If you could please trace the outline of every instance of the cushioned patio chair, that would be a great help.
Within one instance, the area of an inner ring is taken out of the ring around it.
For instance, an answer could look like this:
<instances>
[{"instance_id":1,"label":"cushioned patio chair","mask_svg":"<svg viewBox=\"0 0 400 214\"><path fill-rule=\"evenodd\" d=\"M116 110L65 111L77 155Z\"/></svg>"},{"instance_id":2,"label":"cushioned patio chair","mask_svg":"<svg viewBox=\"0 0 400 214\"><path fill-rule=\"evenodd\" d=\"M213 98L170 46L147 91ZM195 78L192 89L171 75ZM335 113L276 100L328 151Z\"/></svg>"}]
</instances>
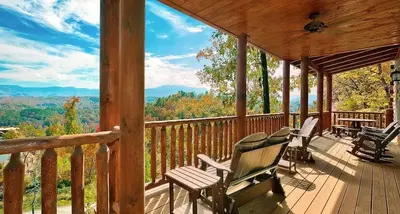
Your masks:
<instances>
[{"instance_id":1,"label":"cushioned patio chair","mask_svg":"<svg viewBox=\"0 0 400 214\"><path fill-rule=\"evenodd\" d=\"M357 139L351 143L355 144L352 150L347 152L361 159L367 160L373 162L379 162L383 163L390 162L382 158L392 158L392 156L385 154L386 150L386 146L400 133L400 126L395 126L393 130L388 134L383 134L375 133L373 134L360 132Z\"/></svg>"},{"instance_id":2,"label":"cushioned patio chair","mask_svg":"<svg viewBox=\"0 0 400 214\"><path fill-rule=\"evenodd\" d=\"M224 164L218 163L202 153L198 157L201 161L201 169L205 170L209 167L216 169L216 173L221 179L219 185L219 191L217 205L218 209L218 213L237 213L237 208L259 196L271 190L273 193L284 194L284 192L276 172L277 165L289 142L288 139L290 132L288 127L275 133L269 137L264 133L259 133L253 134L244 138L235 144L232 158L228 167ZM211 204L208 198L210 191L205 191L202 195L202 200L208 204Z\"/></svg>"}]
</instances>

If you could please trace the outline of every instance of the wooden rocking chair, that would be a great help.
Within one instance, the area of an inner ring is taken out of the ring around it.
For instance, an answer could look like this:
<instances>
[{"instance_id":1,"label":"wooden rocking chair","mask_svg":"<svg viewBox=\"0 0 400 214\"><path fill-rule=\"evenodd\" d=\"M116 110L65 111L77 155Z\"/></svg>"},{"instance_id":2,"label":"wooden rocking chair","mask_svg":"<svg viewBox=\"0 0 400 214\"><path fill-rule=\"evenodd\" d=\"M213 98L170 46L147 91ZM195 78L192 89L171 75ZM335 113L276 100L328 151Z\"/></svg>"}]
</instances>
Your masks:
<instances>
[{"instance_id":1,"label":"wooden rocking chair","mask_svg":"<svg viewBox=\"0 0 400 214\"><path fill-rule=\"evenodd\" d=\"M218 189L217 213L237 213L240 206L269 191L271 189L273 193L284 194L280 181L276 173L276 167L289 142L288 139L290 131L287 127L268 137L265 133L257 133L246 137L234 145L234 150L232 158L228 167L223 164L218 163L202 153L198 157L201 161L201 169L206 170L208 166L216 169L216 174L221 178ZM202 195L202 199L206 204L212 204L208 199L211 191L207 190Z\"/></svg>"},{"instance_id":2,"label":"wooden rocking chair","mask_svg":"<svg viewBox=\"0 0 400 214\"><path fill-rule=\"evenodd\" d=\"M369 133L361 133L363 132L358 133L358 138L352 142L354 145L352 151L347 151L351 154L361 159L366 160L373 162L384 163L390 163L390 161L384 160L381 158L394 158L391 156L385 154L386 150L386 146L400 133L400 126L395 126L393 130L388 134L381 134L377 133L373 134Z\"/></svg>"}]
</instances>

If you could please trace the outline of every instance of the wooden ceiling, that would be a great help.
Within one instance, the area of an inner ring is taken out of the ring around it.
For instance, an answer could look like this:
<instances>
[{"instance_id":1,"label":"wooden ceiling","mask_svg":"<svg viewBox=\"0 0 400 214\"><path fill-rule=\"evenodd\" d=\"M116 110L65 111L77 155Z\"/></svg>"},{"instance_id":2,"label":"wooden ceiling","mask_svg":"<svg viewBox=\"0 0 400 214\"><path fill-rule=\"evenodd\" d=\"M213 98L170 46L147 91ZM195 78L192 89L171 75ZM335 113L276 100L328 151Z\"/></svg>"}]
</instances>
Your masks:
<instances>
[{"instance_id":1,"label":"wooden ceiling","mask_svg":"<svg viewBox=\"0 0 400 214\"><path fill-rule=\"evenodd\" d=\"M400 44L400 0L217 0L159 0L165 4L229 34L238 35L242 33L249 35L249 42L259 48L281 58L293 61L298 59L302 56L328 56L333 54L349 52ZM317 20L322 21L328 26L322 33L307 33L302 28L311 21L308 17L311 12L317 12L321 14Z\"/></svg>"},{"instance_id":2,"label":"wooden ceiling","mask_svg":"<svg viewBox=\"0 0 400 214\"><path fill-rule=\"evenodd\" d=\"M366 50L349 52L320 57L310 57L310 69L312 73L319 70L323 70L325 72L334 74L356 69L368 66L393 60L395 59L400 50L400 45L393 45L389 46L371 49ZM300 59L290 63L294 66L300 68Z\"/></svg>"}]
</instances>

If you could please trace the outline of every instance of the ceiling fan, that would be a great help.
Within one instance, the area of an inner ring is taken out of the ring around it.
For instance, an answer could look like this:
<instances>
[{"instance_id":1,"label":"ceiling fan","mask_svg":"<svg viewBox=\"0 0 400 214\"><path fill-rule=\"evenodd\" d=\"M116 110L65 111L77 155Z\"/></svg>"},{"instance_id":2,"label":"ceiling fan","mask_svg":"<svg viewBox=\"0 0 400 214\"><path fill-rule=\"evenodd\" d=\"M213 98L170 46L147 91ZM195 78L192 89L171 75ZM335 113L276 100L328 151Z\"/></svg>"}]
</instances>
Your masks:
<instances>
[{"instance_id":1,"label":"ceiling fan","mask_svg":"<svg viewBox=\"0 0 400 214\"><path fill-rule=\"evenodd\" d=\"M305 31L311 33L319 33L323 31L327 26L324 22L316 20L319 17L320 13L318 12L312 12L314 13L310 13L309 17L312 21L305 25L304 28Z\"/></svg>"}]
</instances>

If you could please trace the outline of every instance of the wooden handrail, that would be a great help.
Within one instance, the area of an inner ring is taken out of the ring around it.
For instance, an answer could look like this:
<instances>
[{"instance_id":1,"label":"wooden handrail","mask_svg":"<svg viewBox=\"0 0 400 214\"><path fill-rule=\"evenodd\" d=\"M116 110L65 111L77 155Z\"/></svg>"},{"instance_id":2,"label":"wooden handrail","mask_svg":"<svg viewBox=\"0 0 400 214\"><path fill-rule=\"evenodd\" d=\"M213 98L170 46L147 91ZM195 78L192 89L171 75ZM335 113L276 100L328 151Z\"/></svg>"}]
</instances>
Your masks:
<instances>
[{"instance_id":1,"label":"wooden handrail","mask_svg":"<svg viewBox=\"0 0 400 214\"><path fill-rule=\"evenodd\" d=\"M368 112L352 111L332 111L332 113L348 113L363 114L384 114L384 112Z\"/></svg>"},{"instance_id":2,"label":"wooden handrail","mask_svg":"<svg viewBox=\"0 0 400 214\"><path fill-rule=\"evenodd\" d=\"M237 119L237 117L235 116L227 116L223 117L213 117L205 118L185 119L174 120L158 121L150 121L145 123L145 128L159 127L163 126L182 125L192 123L212 122L218 122Z\"/></svg>"},{"instance_id":3,"label":"wooden handrail","mask_svg":"<svg viewBox=\"0 0 400 214\"><path fill-rule=\"evenodd\" d=\"M119 127L115 127L112 131L106 131L95 133L91 133L71 135L56 136L19 139L4 140L0 141L0 155L4 154L8 154L22 152L26 152L38 150L44 150L54 148L85 145L88 144L94 144L111 143L119 139L120 134Z\"/></svg>"}]
</instances>

